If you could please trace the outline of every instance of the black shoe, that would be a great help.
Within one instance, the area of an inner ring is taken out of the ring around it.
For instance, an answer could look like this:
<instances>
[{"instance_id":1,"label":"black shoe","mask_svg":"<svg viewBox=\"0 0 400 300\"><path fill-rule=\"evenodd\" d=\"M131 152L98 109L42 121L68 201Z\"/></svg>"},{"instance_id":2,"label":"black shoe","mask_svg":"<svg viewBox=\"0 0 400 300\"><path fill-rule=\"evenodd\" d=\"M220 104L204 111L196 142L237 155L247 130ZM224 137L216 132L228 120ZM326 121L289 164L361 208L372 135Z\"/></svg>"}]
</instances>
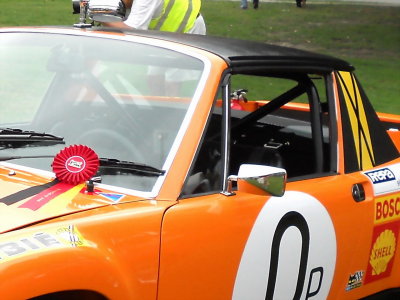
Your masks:
<instances>
[{"instance_id":1,"label":"black shoe","mask_svg":"<svg viewBox=\"0 0 400 300\"><path fill-rule=\"evenodd\" d=\"M259 4L259 0L253 0L253 5L254 9L258 9Z\"/></svg>"}]
</instances>

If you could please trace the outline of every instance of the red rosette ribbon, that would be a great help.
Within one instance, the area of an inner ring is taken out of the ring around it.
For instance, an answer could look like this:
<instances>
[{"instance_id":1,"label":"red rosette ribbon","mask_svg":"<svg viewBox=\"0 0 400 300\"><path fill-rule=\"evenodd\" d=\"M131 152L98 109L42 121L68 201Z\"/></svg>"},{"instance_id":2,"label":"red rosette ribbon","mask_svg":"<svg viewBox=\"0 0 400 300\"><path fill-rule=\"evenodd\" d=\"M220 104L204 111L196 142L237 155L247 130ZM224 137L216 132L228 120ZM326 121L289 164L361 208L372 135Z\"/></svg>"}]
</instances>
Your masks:
<instances>
[{"instance_id":1,"label":"red rosette ribbon","mask_svg":"<svg viewBox=\"0 0 400 300\"><path fill-rule=\"evenodd\" d=\"M61 181L66 183L75 185L86 181L93 177L96 173L99 167L99 159L96 153L92 149L87 146L83 145L72 145L61 150L55 157L52 165L53 171L56 175L57 179Z\"/></svg>"}]
</instances>

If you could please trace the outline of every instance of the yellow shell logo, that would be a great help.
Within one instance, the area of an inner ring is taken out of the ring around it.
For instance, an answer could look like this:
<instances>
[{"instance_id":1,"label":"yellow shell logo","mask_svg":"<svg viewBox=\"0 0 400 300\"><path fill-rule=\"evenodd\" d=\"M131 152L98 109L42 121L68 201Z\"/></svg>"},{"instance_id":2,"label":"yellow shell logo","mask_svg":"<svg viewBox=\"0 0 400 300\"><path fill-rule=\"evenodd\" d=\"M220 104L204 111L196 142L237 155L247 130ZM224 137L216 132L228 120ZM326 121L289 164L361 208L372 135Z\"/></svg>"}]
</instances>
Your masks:
<instances>
[{"instance_id":1,"label":"yellow shell logo","mask_svg":"<svg viewBox=\"0 0 400 300\"><path fill-rule=\"evenodd\" d=\"M392 230L386 229L379 235L374 244L371 253L370 260L370 264L372 267L372 275L378 275L386 271L388 264L393 257L396 247L396 239Z\"/></svg>"}]
</instances>

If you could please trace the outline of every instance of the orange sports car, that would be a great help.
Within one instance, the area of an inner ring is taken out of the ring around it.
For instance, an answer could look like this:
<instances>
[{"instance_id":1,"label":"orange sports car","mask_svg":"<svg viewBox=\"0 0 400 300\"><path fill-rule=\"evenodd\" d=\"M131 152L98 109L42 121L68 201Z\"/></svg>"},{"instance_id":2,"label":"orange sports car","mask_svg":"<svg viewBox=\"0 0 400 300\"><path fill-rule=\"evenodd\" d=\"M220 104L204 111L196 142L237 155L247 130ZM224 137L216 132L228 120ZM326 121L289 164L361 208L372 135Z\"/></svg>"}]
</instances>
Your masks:
<instances>
[{"instance_id":1,"label":"orange sports car","mask_svg":"<svg viewBox=\"0 0 400 300\"><path fill-rule=\"evenodd\" d=\"M99 28L20 28L0 28L0 212L0 299L74 299L233 300L272 299L399 299L400 292L400 116L375 113L355 75L353 66L340 59L290 48L224 38L145 31L124 32Z\"/></svg>"}]
</instances>

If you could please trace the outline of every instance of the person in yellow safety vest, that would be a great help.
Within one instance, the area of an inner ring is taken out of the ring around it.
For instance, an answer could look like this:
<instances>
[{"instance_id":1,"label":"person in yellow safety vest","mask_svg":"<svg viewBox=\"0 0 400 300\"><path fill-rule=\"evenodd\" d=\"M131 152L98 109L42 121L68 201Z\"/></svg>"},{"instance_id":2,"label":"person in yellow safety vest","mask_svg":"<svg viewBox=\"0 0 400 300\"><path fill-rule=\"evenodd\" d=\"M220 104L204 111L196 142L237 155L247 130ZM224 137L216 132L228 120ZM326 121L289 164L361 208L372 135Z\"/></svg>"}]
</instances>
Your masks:
<instances>
[{"instance_id":1,"label":"person in yellow safety vest","mask_svg":"<svg viewBox=\"0 0 400 300\"><path fill-rule=\"evenodd\" d=\"M124 28L147 29L165 31L198 34L206 35L206 28L204 20L200 13L201 4L201 0L122 0L128 10L130 10L128 17L122 22L104 23L105 26Z\"/></svg>"}]
</instances>

